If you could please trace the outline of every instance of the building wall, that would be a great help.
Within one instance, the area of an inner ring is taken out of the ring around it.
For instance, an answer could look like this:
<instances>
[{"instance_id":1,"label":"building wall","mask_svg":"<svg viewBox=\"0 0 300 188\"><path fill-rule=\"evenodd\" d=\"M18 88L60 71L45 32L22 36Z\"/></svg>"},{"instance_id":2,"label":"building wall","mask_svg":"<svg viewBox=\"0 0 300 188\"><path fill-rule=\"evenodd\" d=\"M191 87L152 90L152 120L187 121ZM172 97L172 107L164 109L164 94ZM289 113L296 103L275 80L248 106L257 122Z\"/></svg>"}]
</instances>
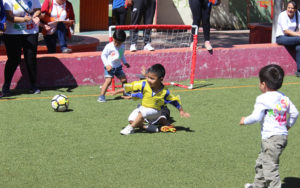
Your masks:
<instances>
[{"instance_id":1,"label":"building wall","mask_svg":"<svg viewBox=\"0 0 300 188\"><path fill-rule=\"evenodd\" d=\"M218 6L213 6L211 16L211 23L212 27L216 28L225 29L247 29L247 23L259 22L260 23L269 23L272 21L271 16L272 12L271 5L273 0L221 0L221 4ZM157 5L158 9L157 16L157 24L192 24L192 17L189 5L189 0L157 0ZM75 15L76 19L75 31L79 33L80 27L80 0L70 0L74 8ZM282 0L283 4L282 6L284 9L284 5L289 0ZM298 3L300 6L300 0L296 0ZM250 11L247 15L247 8ZM128 19L130 19L130 14L128 14ZM110 4L113 0L109 0ZM40 0L41 3L45 0Z\"/></svg>"},{"instance_id":2,"label":"building wall","mask_svg":"<svg viewBox=\"0 0 300 188\"><path fill-rule=\"evenodd\" d=\"M226 29L247 29L247 22L271 22L271 0L222 0L220 6L213 6L211 14L211 23L212 27ZM166 24L170 23L175 24L192 24L192 16L189 5L189 0L164 0L162 1L158 1L158 5L157 24ZM247 2L249 2L249 14L247 17Z\"/></svg>"}]
</instances>

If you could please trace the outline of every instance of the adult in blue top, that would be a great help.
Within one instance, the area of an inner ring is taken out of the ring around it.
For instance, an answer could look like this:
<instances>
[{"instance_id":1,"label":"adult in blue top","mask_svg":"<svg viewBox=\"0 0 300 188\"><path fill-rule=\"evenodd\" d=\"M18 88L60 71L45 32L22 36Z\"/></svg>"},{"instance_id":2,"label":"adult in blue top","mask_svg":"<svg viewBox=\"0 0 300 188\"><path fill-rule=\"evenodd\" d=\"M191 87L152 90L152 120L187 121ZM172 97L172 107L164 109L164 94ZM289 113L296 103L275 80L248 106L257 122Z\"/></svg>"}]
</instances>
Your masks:
<instances>
[{"instance_id":1,"label":"adult in blue top","mask_svg":"<svg viewBox=\"0 0 300 188\"><path fill-rule=\"evenodd\" d=\"M132 4L132 0L113 0L113 7L112 5L113 16L115 19L116 25L125 25L126 21L127 13L127 6L130 6Z\"/></svg>"}]
</instances>

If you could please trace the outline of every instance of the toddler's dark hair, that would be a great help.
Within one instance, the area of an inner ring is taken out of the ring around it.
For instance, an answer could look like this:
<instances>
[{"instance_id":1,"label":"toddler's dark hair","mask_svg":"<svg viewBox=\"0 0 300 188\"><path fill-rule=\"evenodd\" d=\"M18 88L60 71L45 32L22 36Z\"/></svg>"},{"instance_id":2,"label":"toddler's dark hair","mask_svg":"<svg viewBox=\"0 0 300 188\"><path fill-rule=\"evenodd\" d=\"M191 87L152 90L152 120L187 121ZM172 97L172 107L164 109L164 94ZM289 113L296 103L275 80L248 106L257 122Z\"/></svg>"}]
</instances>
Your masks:
<instances>
[{"instance_id":1,"label":"toddler's dark hair","mask_svg":"<svg viewBox=\"0 0 300 188\"><path fill-rule=\"evenodd\" d=\"M118 41L123 42L126 40L126 32L125 34L124 30L116 30L113 35L113 38Z\"/></svg>"},{"instance_id":2,"label":"toddler's dark hair","mask_svg":"<svg viewBox=\"0 0 300 188\"><path fill-rule=\"evenodd\" d=\"M279 65L271 64L264 67L260 70L259 75L260 82L265 82L268 88L273 90L277 90L281 88L283 81L284 75L284 71Z\"/></svg>"},{"instance_id":3,"label":"toddler's dark hair","mask_svg":"<svg viewBox=\"0 0 300 188\"><path fill-rule=\"evenodd\" d=\"M164 69L163 65L159 64L156 64L152 65L149 69L148 67L147 73L155 73L159 78L163 78L165 75L165 67Z\"/></svg>"}]
</instances>

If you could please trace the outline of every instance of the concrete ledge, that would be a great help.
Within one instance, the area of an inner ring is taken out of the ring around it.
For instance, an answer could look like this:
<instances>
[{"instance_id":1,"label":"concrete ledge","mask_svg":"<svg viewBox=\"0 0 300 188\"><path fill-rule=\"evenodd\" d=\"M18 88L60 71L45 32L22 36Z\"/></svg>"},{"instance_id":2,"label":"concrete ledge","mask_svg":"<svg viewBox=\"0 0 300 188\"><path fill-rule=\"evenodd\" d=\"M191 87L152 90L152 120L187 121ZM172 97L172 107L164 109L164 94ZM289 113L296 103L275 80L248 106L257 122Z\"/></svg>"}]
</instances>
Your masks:
<instances>
[{"instance_id":1,"label":"concrete ledge","mask_svg":"<svg viewBox=\"0 0 300 188\"><path fill-rule=\"evenodd\" d=\"M285 71L286 75L294 75L296 68L296 64L291 54L287 51L285 47L274 44L256 44L252 45L238 45L231 48L218 48L214 49L212 54L203 49L197 50L197 63L195 73L195 79L220 78L241 78L256 77L261 67L273 63L281 65ZM82 53L62 54L38 54L38 83L39 87L56 87L65 86L88 85L98 85L104 82L104 75L103 65L100 58L101 52L80 52ZM141 66L147 67L156 63L163 63L167 70L167 72L165 80L170 80L177 79L174 72L182 71L184 65L182 60L183 56L182 49L169 49L165 50L157 50L150 55L154 57L167 53L169 54L162 60L153 62L153 60L149 61L144 51L139 51L134 53L126 51L126 57L131 66L129 69L124 68L129 81L137 80L136 74L140 74ZM28 87L27 76L23 62L16 72L12 82L12 87ZM6 56L0 56L0 84L4 82L3 74L6 60ZM190 75L183 75L180 79L187 79ZM24 72L24 76L22 76L21 72ZM190 67L190 64L186 66Z\"/></svg>"},{"instance_id":2,"label":"concrete ledge","mask_svg":"<svg viewBox=\"0 0 300 188\"><path fill-rule=\"evenodd\" d=\"M99 44L99 40L96 38L85 36L73 35L71 40L68 39L67 44L68 44L68 48L72 49L73 52L87 52L96 51ZM47 52L47 48L44 41L42 36L39 36L39 43L37 51L38 51L38 54L46 54ZM0 46L0 54L6 54L6 50L3 41ZM60 48L58 44L57 45L57 52L60 52Z\"/></svg>"},{"instance_id":3,"label":"concrete ledge","mask_svg":"<svg viewBox=\"0 0 300 188\"><path fill-rule=\"evenodd\" d=\"M198 65L196 69L196 79L213 78L241 78L256 77L261 67L262 67L268 64L277 64L281 66L284 70L286 75L294 75L296 68L296 63L293 57L293 51L289 52L285 47L275 44L250 44L248 45L237 45L232 48L222 48L214 49L213 55L210 55L206 50L202 50L198 51L197 56L197 63Z\"/></svg>"}]
</instances>

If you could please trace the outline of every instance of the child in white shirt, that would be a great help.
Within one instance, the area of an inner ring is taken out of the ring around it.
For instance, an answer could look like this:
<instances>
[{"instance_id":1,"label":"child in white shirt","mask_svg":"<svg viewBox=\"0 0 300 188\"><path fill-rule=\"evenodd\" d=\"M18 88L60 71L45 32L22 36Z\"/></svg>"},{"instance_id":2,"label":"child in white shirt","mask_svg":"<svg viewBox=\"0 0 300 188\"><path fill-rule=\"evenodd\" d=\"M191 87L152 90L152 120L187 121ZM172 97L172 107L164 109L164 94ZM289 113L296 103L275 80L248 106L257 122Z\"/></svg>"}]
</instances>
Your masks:
<instances>
[{"instance_id":1,"label":"child in white shirt","mask_svg":"<svg viewBox=\"0 0 300 188\"><path fill-rule=\"evenodd\" d=\"M128 69L130 66L127 62L124 55L125 49L124 42L126 39L126 33L122 30L116 30L113 35L113 41L106 45L103 51L102 50L101 58L104 65L105 82L102 86L101 92L99 98L98 97L98 102L106 102L105 95L107 89L111 83L113 77L115 76L120 80L122 84L127 83L127 79L125 74L123 71L121 62L121 60Z\"/></svg>"},{"instance_id":2,"label":"child in white shirt","mask_svg":"<svg viewBox=\"0 0 300 188\"><path fill-rule=\"evenodd\" d=\"M298 111L290 99L282 93L276 90L281 88L284 76L284 71L280 66L272 64L262 68L259 73L260 82L259 87L263 94L259 95L256 100L252 114L246 117L242 117L240 121L240 125L246 125L260 122L261 126L261 137L262 135L261 151L256 161L256 168L255 166L256 173L253 184L246 184L244 188L263 187L281 188L281 183L279 173L279 158L287 143L288 129L294 125L298 116Z\"/></svg>"}]
</instances>

